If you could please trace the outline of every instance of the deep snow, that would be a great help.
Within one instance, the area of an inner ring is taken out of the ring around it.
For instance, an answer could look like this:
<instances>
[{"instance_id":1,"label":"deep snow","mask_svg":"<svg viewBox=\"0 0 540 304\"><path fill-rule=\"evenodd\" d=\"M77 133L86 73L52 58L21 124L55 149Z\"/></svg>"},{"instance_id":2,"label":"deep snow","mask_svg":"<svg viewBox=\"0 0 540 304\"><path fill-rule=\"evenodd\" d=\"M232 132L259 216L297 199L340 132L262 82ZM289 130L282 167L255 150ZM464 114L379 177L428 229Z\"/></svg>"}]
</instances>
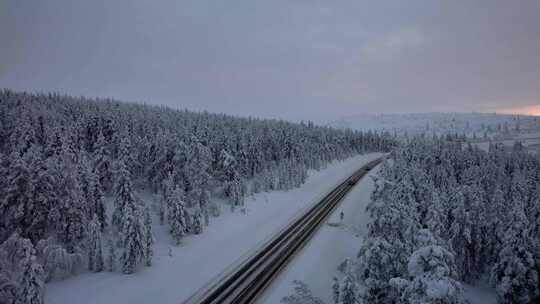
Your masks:
<instances>
[{"instance_id":1,"label":"deep snow","mask_svg":"<svg viewBox=\"0 0 540 304\"><path fill-rule=\"evenodd\" d=\"M165 303L180 303L233 263L240 260L261 244L303 210L320 199L337 184L364 164L378 157L381 153L371 153L350 158L342 162L334 162L322 171L310 171L308 181L299 188L289 191L276 191L257 194L247 198L247 215L238 211L231 213L227 208L223 208L223 214L217 218L213 218L203 235L186 237L180 246L174 246L165 226L159 226L154 216L154 232L156 241L154 249L154 265L131 275L116 273L86 273L61 281L48 283L45 297L48 304L70 304L75 301L80 304ZM365 178L346 200L350 200L357 192L362 192L368 199L370 191L366 190L362 191ZM351 210L346 209L346 223L356 218L354 204L349 203ZM148 200L156 200L154 196L147 193L140 193L141 198ZM335 236L343 239L346 232L339 230ZM342 250L349 255L352 251L344 245ZM332 267L332 260L328 260L328 267Z\"/></svg>"}]
</instances>

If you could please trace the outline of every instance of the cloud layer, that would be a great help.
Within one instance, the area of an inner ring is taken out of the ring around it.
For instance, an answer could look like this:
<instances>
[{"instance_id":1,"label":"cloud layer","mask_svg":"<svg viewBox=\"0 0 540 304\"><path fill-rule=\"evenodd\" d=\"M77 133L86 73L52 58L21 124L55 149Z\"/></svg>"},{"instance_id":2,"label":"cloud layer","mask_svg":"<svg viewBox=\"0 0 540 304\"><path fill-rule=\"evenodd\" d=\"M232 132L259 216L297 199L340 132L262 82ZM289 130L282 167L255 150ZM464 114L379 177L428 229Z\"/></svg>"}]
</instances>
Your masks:
<instances>
[{"instance_id":1,"label":"cloud layer","mask_svg":"<svg viewBox=\"0 0 540 304\"><path fill-rule=\"evenodd\" d=\"M490 111L501 108L523 107L540 103L540 2L533 0L514 1L495 0L473 1L366 1L354 0L324 1L320 0L234 1L169 0L156 2L143 0L95 1L78 2L66 0L26 1L7 0L0 3L0 37L4 42L0 52L0 87L47 91L54 90L77 95L100 96L236 114L295 119L317 119L353 113L379 112L456 111Z\"/></svg>"}]
</instances>

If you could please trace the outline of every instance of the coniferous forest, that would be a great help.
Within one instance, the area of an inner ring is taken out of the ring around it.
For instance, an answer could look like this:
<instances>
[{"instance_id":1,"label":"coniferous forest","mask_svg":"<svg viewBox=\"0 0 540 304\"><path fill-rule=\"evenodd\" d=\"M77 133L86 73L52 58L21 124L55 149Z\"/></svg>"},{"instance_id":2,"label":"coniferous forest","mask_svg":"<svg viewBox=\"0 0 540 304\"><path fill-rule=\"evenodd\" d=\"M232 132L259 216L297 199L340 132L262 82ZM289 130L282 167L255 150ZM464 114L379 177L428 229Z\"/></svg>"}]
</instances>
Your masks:
<instances>
[{"instance_id":1,"label":"coniferous forest","mask_svg":"<svg viewBox=\"0 0 540 304\"><path fill-rule=\"evenodd\" d=\"M2 90L0 94L0 216L0 299L5 303L42 303L45 282L70 276L86 271L111 271L129 274L152 265L153 248L152 223L156 211L161 225L167 225L173 239L179 244L186 234L201 234L225 206L215 202L214 197L224 198L231 210L242 210L245 196L261 191L293 189L305 181L308 169L320 169L333 160L340 160L355 154L373 151L389 151L397 143L387 134L340 130L303 123L235 117L222 114L199 113L162 107L120 102L108 99L98 100L54 94L34 94ZM139 197L136 190L143 187L161 196L159 208L155 210ZM477 252L484 254L510 245L500 239ZM477 276L486 266L479 256L457 263L477 263L473 272ZM463 192L463 212L468 212L468 193ZM527 185L528 171L522 169L519 178ZM518 166L529 166L537 163L524 159ZM502 265L507 257L503 255L494 265ZM531 195L527 186L520 195ZM523 213L508 213L507 216L521 216ZM461 244L458 250L470 250ZM503 192L501 200L510 194ZM479 153L477 158L488 157Z\"/></svg>"},{"instance_id":2,"label":"coniferous forest","mask_svg":"<svg viewBox=\"0 0 540 304\"><path fill-rule=\"evenodd\" d=\"M501 145L491 145L487 152L470 145L464 145L457 137L445 136L440 138L429 139L418 137L396 149L376 177L372 201L367 208L371 218L367 235L355 261L347 265L340 280L336 279L333 290L335 302L341 304L364 303L466 303L465 286L487 285L495 290L498 302L503 304L526 303L540 294L540 158L527 152L518 142L510 149Z\"/></svg>"}]
</instances>

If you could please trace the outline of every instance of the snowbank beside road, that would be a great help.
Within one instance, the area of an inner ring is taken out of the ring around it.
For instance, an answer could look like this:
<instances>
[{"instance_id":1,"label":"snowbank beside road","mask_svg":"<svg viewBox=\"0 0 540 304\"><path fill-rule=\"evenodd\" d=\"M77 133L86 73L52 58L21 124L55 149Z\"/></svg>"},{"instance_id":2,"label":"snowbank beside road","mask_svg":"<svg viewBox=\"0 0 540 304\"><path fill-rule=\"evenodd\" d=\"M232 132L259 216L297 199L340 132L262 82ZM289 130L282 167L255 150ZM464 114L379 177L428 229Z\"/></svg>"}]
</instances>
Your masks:
<instances>
[{"instance_id":1,"label":"snowbank beside road","mask_svg":"<svg viewBox=\"0 0 540 304\"><path fill-rule=\"evenodd\" d=\"M75 301L81 304L94 304L180 303L246 253L271 236L302 210L320 199L337 184L364 164L380 156L380 152L352 157L342 162L335 162L322 171L310 171L308 181L299 188L289 191L276 191L257 194L247 198L247 215L240 212L231 213L226 207L221 217L212 219L211 224L202 235L185 237L182 246L174 246L165 226L159 226L154 218L154 231L156 239L154 265L129 276L117 273L87 273L62 281L53 282L47 285L46 304L70 304ZM152 199L151 195L143 195L143 199Z\"/></svg>"},{"instance_id":2,"label":"snowbank beside road","mask_svg":"<svg viewBox=\"0 0 540 304\"><path fill-rule=\"evenodd\" d=\"M332 296L332 280L337 271L337 267L347 258L355 258L362 244L363 237L367 231L367 224L370 220L369 216L365 209L370 200L374 185L370 176L377 172L379 167L377 167L358 182L356 186L350 191L327 221L304 249L293 260L267 293L262 303L272 304L279 303L283 297L293 294L293 280L300 280L307 284L315 296L328 303L333 303ZM344 219L342 223L339 218L340 212L344 212Z\"/></svg>"}]
</instances>

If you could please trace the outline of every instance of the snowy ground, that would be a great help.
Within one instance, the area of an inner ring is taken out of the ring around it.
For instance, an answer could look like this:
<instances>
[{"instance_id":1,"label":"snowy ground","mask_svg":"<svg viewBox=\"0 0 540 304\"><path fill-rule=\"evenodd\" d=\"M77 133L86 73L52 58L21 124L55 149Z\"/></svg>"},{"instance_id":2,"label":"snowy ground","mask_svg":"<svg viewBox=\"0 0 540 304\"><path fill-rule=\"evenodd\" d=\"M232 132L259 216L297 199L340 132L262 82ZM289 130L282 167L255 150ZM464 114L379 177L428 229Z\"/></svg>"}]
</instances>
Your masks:
<instances>
[{"instance_id":1,"label":"snowy ground","mask_svg":"<svg viewBox=\"0 0 540 304\"><path fill-rule=\"evenodd\" d=\"M300 280L306 283L316 296L328 303L332 303L332 279L336 272L338 265L348 257L354 259L362 244L363 237L367 231L368 215L365 211L365 207L369 203L371 193L373 189L373 181L369 176L377 172L378 167L362 179L358 183L347 195L326 223L313 238L309 244L300 252L272 286L271 290L266 295L260 303L274 304L279 303L282 298L293 293L293 280ZM342 210L344 214L344 221L340 222L339 215Z\"/></svg>"},{"instance_id":2,"label":"snowy ground","mask_svg":"<svg viewBox=\"0 0 540 304\"><path fill-rule=\"evenodd\" d=\"M180 247L172 246L172 241L165 228L158 225L154 227L156 241L155 250L154 265L132 275L125 275L117 273L87 273L61 281L48 283L46 294L46 304L64 304L76 302L80 304L165 303L180 303L218 274L262 243L308 206L318 201L337 184L354 172L357 168L381 155L376 153L366 155L362 155L329 165L327 169L317 172L310 172L308 181L300 188L288 192L279 191L257 194L247 199L247 215L240 212L230 213L226 207L221 217L212 219L211 224L201 236L188 236ZM348 202L346 209L346 222L348 223L357 218L353 210L364 210ZM358 191L369 197L368 190L362 191L365 178L346 200L353 199ZM343 230L336 230L336 237L344 243L347 238L355 238ZM356 249L343 246L344 254L354 254ZM151 195L145 194L143 199L152 199ZM323 231L327 231L330 227L325 227ZM356 246L358 241L352 243Z\"/></svg>"}]
</instances>

